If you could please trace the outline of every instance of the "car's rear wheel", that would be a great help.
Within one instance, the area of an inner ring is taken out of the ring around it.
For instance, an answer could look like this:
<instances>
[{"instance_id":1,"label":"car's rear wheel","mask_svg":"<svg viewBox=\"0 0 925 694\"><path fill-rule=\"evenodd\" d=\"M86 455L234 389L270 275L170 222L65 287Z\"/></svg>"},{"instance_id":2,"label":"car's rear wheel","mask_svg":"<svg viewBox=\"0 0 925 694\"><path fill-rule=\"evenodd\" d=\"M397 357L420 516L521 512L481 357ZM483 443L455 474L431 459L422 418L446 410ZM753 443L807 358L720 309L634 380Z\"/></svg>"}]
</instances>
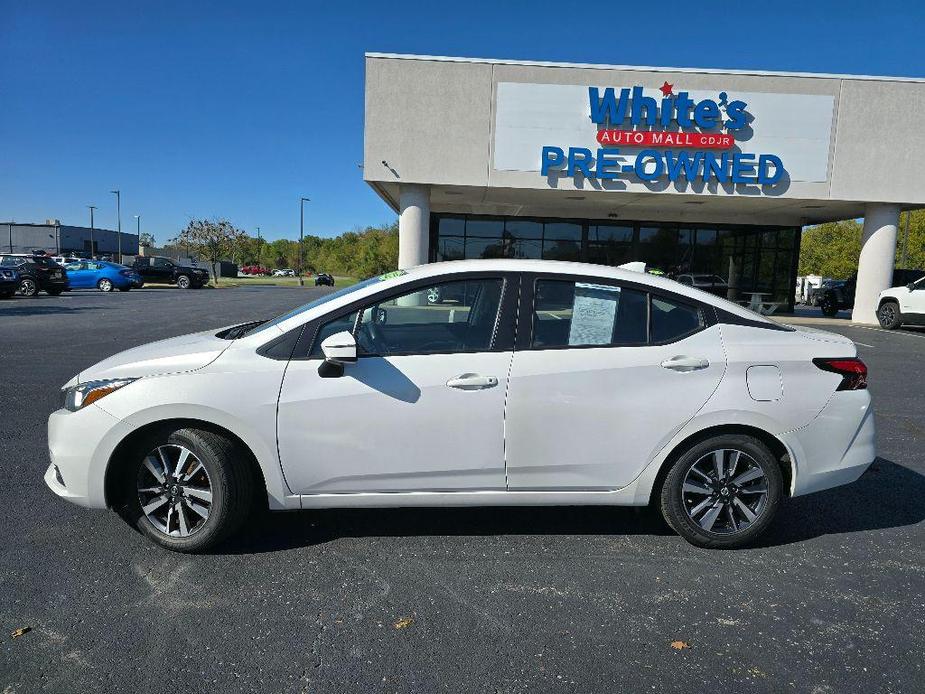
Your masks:
<instances>
[{"instance_id":1,"label":"car's rear wheel","mask_svg":"<svg viewBox=\"0 0 925 694\"><path fill-rule=\"evenodd\" d=\"M882 328L890 330L896 329L900 327L902 323L902 319L900 309L898 303L893 301L885 301L878 310L877 314L878 320Z\"/></svg>"},{"instance_id":2,"label":"car's rear wheel","mask_svg":"<svg viewBox=\"0 0 925 694\"><path fill-rule=\"evenodd\" d=\"M838 306L833 300L825 298L820 303L820 307L822 312L825 316L832 317L838 314Z\"/></svg>"},{"instance_id":3,"label":"car's rear wheel","mask_svg":"<svg viewBox=\"0 0 925 694\"><path fill-rule=\"evenodd\" d=\"M190 278L186 275L180 275L177 279L176 284L178 288L183 289L189 289L191 286L191 282Z\"/></svg>"},{"instance_id":4,"label":"car's rear wheel","mask_svg":"<svg viewBox=\"0 0 925 694\"><path fill-rule=\"evenodd\" d=\"M106 278L101 278L97 284L98 289L103 292L112 292L114 287L112 281Z\"/></svg>"},{"instance_id":5,"label":"car's rear wheel","mask_svg":"<svg viewBox=\"0 0 925 694\"><path fill-rule=\"evenodd\" d=\"M694 545L710 548L737 548L749 545L768 527L780 504L783 480L779 463L761 441L745 435L719 435L697 443L678 458L665 479L661 492L661 509L666 522L681 536Z\"/></svg>"},{"instance_id":6,"label":"car's rear wheel","mask_svg":"<svg viewBox=\"0 0 925 694\"><path fill-rule=\"evenodd\" d=\"M39 290L37 283L31 278L24 278L20 281L19 292L23 296L30 297L34 297L38 294Z\"/></svg>"},{"instance_id":7,"label":"car's rear wheel","mask_svg":"<svg viewBox=\"0 0 925 694\"><path fill-rule=\"evenodd\" d=\"M128 519L153 541L168 549L181 552L199 552L212 548L237 530L250 512L254 495L254 478L245 452L231 439L213 432L191 428L164 430L147 438L134 448L129 470L122 478Z\"/></svg>"}]
</instances>

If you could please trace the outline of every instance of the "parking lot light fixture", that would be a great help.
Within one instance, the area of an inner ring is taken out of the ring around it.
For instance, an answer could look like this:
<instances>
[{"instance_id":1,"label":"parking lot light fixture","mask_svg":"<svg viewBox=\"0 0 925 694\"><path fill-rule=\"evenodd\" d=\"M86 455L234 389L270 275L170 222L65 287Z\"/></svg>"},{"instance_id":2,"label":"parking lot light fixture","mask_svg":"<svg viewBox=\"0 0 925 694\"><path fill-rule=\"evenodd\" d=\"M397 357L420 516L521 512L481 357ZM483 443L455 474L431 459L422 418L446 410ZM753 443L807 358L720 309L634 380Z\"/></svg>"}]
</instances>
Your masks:
<instances>
[{"instance_id":1,"label":"parking lot light fixture","mask_svg":"<svg viewBox=\"0 0 925 694\"><path fill-rule=\"evenodd\" d=\"M92 205L88 205L90 213L90 252L91 258L95 256L94 229L94 210L98 208Z\"/></svg>"},{"instance_id":2,"label":"parking lot light fixture","mask_svg":"<svg viewBox=\"0 0 925 694\"><path fill-rule=\"evenodd\" d=\"M117 202L117 243L118 261L121 265L122 261L121 231L121 198L119 190L112 190L111 193L115 194Z\"/></svg>"},{"instance_id":3,"label":"parking lot light fixture","mask_svg":"<svg viewBox=\"0 0 925 694\"><path fill-rule=\"evenodd\" d=\"M306 197L300 197L300 226L299 249L299 263L298 267L299 283L300 286L304 286L303 269L303 249L304 227L304 202L310 202L310 199Z\"/></svg>"}]
</instances>

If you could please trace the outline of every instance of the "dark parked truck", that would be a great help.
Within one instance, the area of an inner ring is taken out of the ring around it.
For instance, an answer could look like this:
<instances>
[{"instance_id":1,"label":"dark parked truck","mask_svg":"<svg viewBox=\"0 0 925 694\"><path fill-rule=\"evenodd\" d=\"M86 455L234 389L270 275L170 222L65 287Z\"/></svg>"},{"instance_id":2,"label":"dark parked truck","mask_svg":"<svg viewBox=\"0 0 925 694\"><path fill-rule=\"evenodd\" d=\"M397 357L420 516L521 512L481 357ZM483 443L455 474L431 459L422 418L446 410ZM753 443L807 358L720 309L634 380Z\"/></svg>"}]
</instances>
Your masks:
<instances>
[{"instance_id":1,"label":"dark parked truck","mask_svg":"<svg viewBox=\"0 0 925 694\"><path fill-rule=\"evenodd\" d=\"M168 258L159 256L147 257L137 256L132 266L146 283L162 283L173 284L182 289L201 288L209 281L209 274L205 269L180 265Z\"/></svg>"}]
</instances>

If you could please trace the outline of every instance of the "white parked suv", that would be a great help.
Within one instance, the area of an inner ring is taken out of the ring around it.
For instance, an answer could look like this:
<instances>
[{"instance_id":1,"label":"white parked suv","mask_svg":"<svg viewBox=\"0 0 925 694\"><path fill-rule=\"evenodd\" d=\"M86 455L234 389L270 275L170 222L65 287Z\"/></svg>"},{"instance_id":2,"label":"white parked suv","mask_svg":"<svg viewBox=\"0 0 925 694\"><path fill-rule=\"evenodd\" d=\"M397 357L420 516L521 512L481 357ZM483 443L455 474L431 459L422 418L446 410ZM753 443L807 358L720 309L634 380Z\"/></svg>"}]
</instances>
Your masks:
<instances>
[{"instance_id":1,"label":"white parked suv","mask_svg":"<svg viewBox=\"0 0 925 694\"><path fill-rule=\"evenodd\" d=\"M210 548L248 522L255 500L266 499L273 510L338 507L521 505L656 505L677 533L696 545L718 548L743 546L765 530L785 499L855 481L875 458L874 423L864 366L850 340L834 333L783 326L726 300L661 277L615 268L553 261L481 260L432 264L377 277L323 296L278 318L164 340L122 352L83 370L63 387L63 406L48 418L51 463L44 478L53 492L83 506L115 509L160 546L190 552ZM434 286L459 300L436 304L427 300Z\"/></svg>"},{"instance_id":2,"label":"white parked suv","mask_svg":"<svg viewBox=\"0 0 925 694\"><path fill-rule=\"evenodd\" d=\"M273 271L272 276L275 277L293 277L297 275L293 269L286 268L284 269L277 269Z\"/></svg>"},{"instance_id":3,"label":"white parked suv","mask_svg":"<svg viewBox=\"0 0 925 694\"><path fill-rule=\"evenodd\" d=\"M893 287L883 291L879 295L877 316L881 326L886 329L895 329L903 325L925 325L925 277L905 286L899 287Z\"/></svg>"}]
</instances>

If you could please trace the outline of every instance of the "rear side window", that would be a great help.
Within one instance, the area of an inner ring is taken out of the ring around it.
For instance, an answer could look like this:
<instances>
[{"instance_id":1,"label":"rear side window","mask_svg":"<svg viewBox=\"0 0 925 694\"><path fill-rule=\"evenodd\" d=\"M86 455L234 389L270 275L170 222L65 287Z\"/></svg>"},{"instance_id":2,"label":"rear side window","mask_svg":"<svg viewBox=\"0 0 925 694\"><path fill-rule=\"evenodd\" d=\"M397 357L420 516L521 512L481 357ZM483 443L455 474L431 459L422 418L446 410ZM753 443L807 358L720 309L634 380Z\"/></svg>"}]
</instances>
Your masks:
<instances>
[{"instance_id":1,"label":"rear side window","mask_svg":"<svg viewBox=\"0 0 925 694\"><path fill-rule=\"evenodd\" d=\"M652 296L651 303L651 340L656 343L676 341L701 329L704 324L701 310L695 306L678 302L659 296Z\"/></svg>"},{"instance_id":2,"label":"rear side window","mask_svg":"<svg viewBox=\"0 0 925 694\"><path fill-rule=\"evenodd\" d=\"M647 343L647 293L618 286L559 280L538 280L535 285L532 347L537 348L593 346L618 346L643 345Z\"/></svg>"}]
</instances>

